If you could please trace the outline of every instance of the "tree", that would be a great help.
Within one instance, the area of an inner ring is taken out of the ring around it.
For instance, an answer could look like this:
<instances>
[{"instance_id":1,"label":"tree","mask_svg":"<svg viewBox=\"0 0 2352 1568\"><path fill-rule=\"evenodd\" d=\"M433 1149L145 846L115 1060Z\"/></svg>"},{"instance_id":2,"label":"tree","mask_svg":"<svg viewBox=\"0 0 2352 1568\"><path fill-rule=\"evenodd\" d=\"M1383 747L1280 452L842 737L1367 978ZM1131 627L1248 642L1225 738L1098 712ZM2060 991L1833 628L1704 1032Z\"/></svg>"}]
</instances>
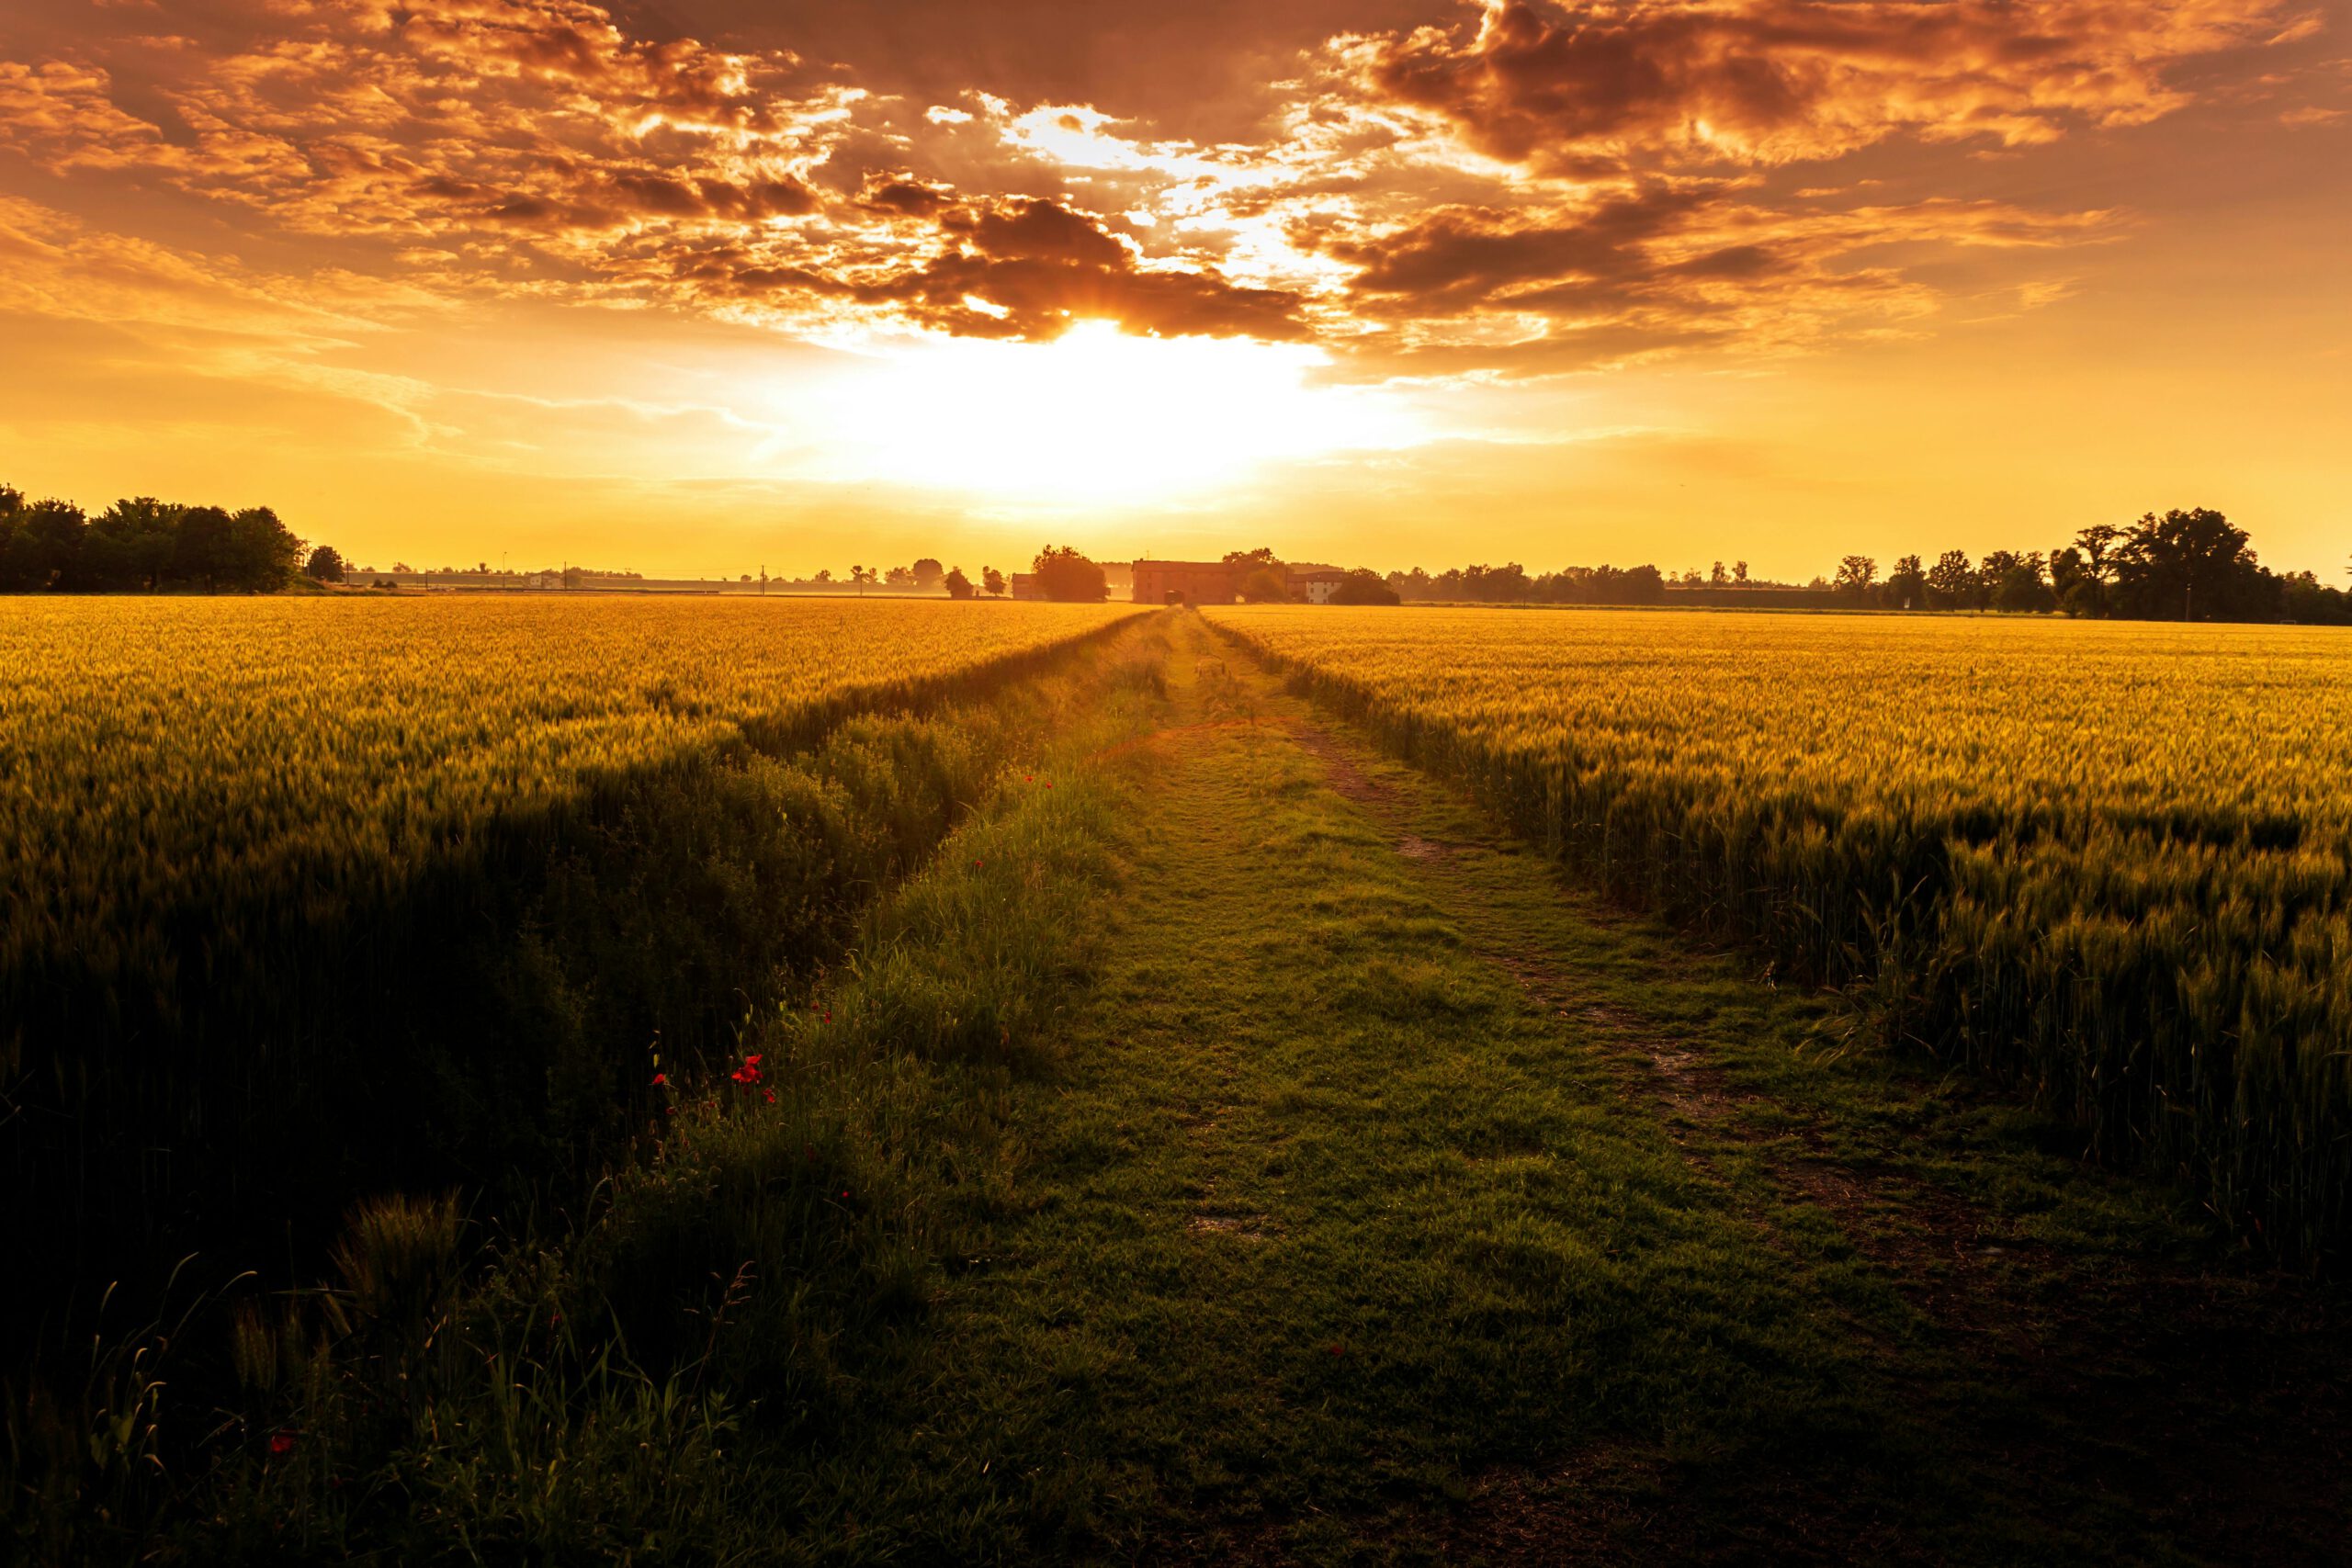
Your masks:
<instances>
[{"instance_id":1,"label":"tree","mask_svg":"<svg viewBox=\"0 0 2352 1568\"><path fill-rule=\"evenodd\" d=\"M851 569L851 580L862 596L867 585L876 581L877 577L876 570L854 563Z\"/></svg>"},{"instance_id":2,"label":"tree","mask_svg":"<svg viewBox=\"0 0 2352 1568\"><path fill-rule=\"evenodd\" d=\"M1923 607L1927 600L1927 574L1920 557L1915 553L1898 558L1885 584L1886 602L1895 608L1906 610Z\"/></svg>"},{"instance_id":3,"label":"tree","mask_svg":"<svg viewBox=\"0 0 2352 1568\"><path fill-rule=\"evenodd\" d=\"M1604 563L1581 578L1581 595L1586 602L1600 604L1656 604L1665 601L1665 578L1655 566L1646 564L1624 570Z\"/></svg>"},{"instance_id":4,"label":"tree","mask_svg":"<svg viewBox=\"0 0 2352 1568\"><path fill-rule=\"evenodd\" d=\"M2083 549L2078 546L2069 546L2052 553L2049 558L2050 585L2058 608L2072 616L2096 616L2105 614L2105 589L2093 571Z\"/></svg>"},{"instance_id":5,"label":"tree","mask_svg":"<svg viewBox=\"0 0 2352 1568\"><path fill-rule=\"evenodd\" d=\"M916 583L915 574L910 567L889 567L885 575L885 581L888 586L899 589L914 587Z\"/></svg>"},{"instance_id":6,"label":"tree","mask_svg":"<svg viewBox=\"0 0 2352 1568\"><path fill-rule=\"evenodd\" d=\"M1102 602L1108 597L1107 579L1102 568L1072 547L1057 547L1048 545L1035 558L1034 567L1039 587L1047 599L1059 602Z\"/></svg>"},{"instance_id":7,"label":"tree","mask_svg":"<svg viewBox=\"0 0 2352 1568\"><path fill-rule=\"evenodd\" d=\"M1350 570L1333 591L1329 603L1337 604L1363 605L1397 605L1401 602L1399 593L1376 573L1367 569Z\"/></svg>"},{"instance_id":8,"label":"tree","mask_svg":"<svg viewBox=\"0 0 2352 1568\"><path fill-rule=\"evenodd\" d=\"M22 509L16 516L16 536L11 552L15 561L11 574L23 578L30 588L80 589L89 587L85 566L86 519L74 503L49 498Z\"/></svg>"},{"instance_id":9,"label":"tree","mask_svg":"<svg viewBox=\"0 0 2352 1568\"><path fill-rule=\"evenodd\" d=\"M2078 531L2075 545L2091 579L2101 585L2112 581L2114 574L2113 558L2126 539L2126 530L2111 525L2098 524Z\"/></svg>"},{"instance_id":10,"label":"tree","mask_svg":"<svg viewBox=\"0 0 2352 1568\"><path fill-rule=\"evenodd\" d=\"M1927 574L1931 604L1939 608L1966 608L1974 603L1977 590L1977 576L1967 553L1957 549L1945 551Z\"/></svg>"},{"instance_id":11,"label":"tree","mask_svg":"<svg viewBox=\"0 0 2352 1568\"><path fill-rule=\"evenodd\" d=\"M1498 568L1477 563L1460 572L1458 593L1472 600L1487 603L1521 603L1532 595L1533 583L1519 562L1509 562Z\"/></svg>"},{"instance_id":12,"label":"tree","mask_svg":"<svg viewBox=\"0 0 2352 1568\"><path fill-rule=\"evenodd\" d=\"M1710 573L1709 581L1712 586L1720 587L1726 586L1729 581L1724 563L1719 559L1713 563Z\"/></svg>"},{"instance_id":13,"label":"tree","mask_svg":"<svg viewBox=\"0 0 2352 1568\"><path fill-rule=\"evenodd\" d=\"M27 592L73 585L85 542L83 514L70 503L53 500L28 504L14 488L0 488L0 591Z\"/></svg>"},{"instance_id":14,"label":"tree","mask_svg":"<svg viewBox=\"0 0 2352 1568\"><path fill-rule=\"evenodd\" d=\"M943 584L951 599L961 601L971 599L974 595L974 586L959 567L945 573Z\"/></svg>"},{"instance_id":15,"label":"tree","mask_svg":"<svg viewBox=\"0 0 2352 1568\"><path fill-rule=\"evenodd\" d=\"M1991 581L1992 607L2007 613L2044 613L2056 607L2056 599L2045 578L2041 555L1998 551L1986 556L1983 575Z\"/></svg>"},{"instance_id":16,"label":"tree","mask_svg":"<svg viewBox=\"0 0 2352 1568\"><path fill-rule=\"evenodd\" d=\"M220 574L225 584L234 590L251 592L274 592L285 587L302 559L302 545L269 506L245 508L231 515Z\"/></svg>"},{"instance_id":17,"label":"tree","mask_svg":"<svg viewBox=\"0 0 2352 1568\"><path fill-rule=\"evenodd\" d=\"M2277 613L2278 581L2261 569L2245 533L2214 510L2199 508L2143 514L2114 553L2115 599L2121 613L2138 617L2168 619L2256 618Z\"/></svg>"},{"instance_id":18,"label":"tree","mask_svg":"<svg viewBox=\"0 0 2352 1568\"><path fill-rule=\"evenodd\" d=\"M345 581L345 564L337 550L333 546L322 545L311 551L304 569L305 575L321 582L341 582Z\"/></svg>"},{"instance_id":19,"label":"tree","mask_svg":"<svg viewBox=\"0 0 2352 1568\"><path fill-rule=\"evenodd\" d=\"M1003 596L1007 586L1005 577L997 568L983 566L981 577L981 584L986 593L992 597Z\"/></svg>"},{"instance_id":20,"label":"tree","mask_svg":"<svg viewBox=\"0 0 2352 1568\"><path fill-rule=\"evenodd\" d=\"M941 561L933 558L923 558L915 561L910 570L912 579L916 587L926 592L941 586L945 575Z\"/></svg>"},{"instance_id":21,"label":"tree","mask_svg":"<svg viewBox=\"0 0 2352 1568\"><path fill-rule=\"evenodd\" d=\"M232 523L228 513L217 507L204 506L181 509L178 517L173 563L173 573L188 581L201 581L209 592L217 592L222 579L232 564Z\"/></svg>"},{"instance_id":22,"label":"tree","mask_svg":"<svg viewBox=\"0 0 2352 1568\"><path fill-rule=\"evenodd\" d=\"M2307 570L2279 578L2281 610L2287 618L2300 625L2352 625L2352 595L2321 582L2316 575Z\"/></svg>"},{"instance_id":23,"label":"tree","mask_svg":"<svg viewBox=\"0 0 2352 1568\"><path fill-rule=\"evenodd\" d=\"M1742 587L1747 586L1749 580L1749 572L1748 564L1743 559L1735 562L1733 568L1734 579L1736 585Z\"/></svg>"},{"instance_id":24,"label":"tree","mask_svg":"<svg viewBox=\"0 0 2352 1568\"><path fill-rule=\"evenodd\" d=\"M1874 558L1860 555L1848 555L1842 558L1834 585L1838 592L1858 599L1866 597L1876 581L1877 564Z\"/></svg>"},{"instance_id":25,"label":"tree","mask_svg":"<svg viewBox=\"0 0 2352 1568\"><path fill-rule=\"evenodd\" d=\"M94 575L107 588L156 588L173 567L182 509L148 496L118 501L92 523L88 544Z\"/></svg>"},{"instance_id":26,"label":"tree","mask_svg":"<svg viewBox=\"0 0 2352 1568\"><path fill-rule=\"evenodd\" d=\"M19 562L18 544L25 504L21 492L10 486L0 485L0 592L22 592L32 587L28 566Z\"/></svg>"},{"instance_id":27,"label":"tree","mask_svg":"<svg viewBox=\"0 0 2352 1568\"><path fill-rule=\"evenodd\" d=\"M1261 547L1247 551L1228 551L1223 558L1224 563L1229 565L1250 565L1261 567L1279 567L1283 564L1268 547Z\"/></svg>"},{"instance_id":28,"label":"tree","mask_svg":"<svg viewBox=\"0 0 2352 1568\"><path fill-rule=\"evenodd\" d=\"M1244 576L1237 588L1237 595L1243 603L1285 603L1290 597L1287 581L1282 570L1272 566L1260 566Z\"/></svg>"}]
</instances>

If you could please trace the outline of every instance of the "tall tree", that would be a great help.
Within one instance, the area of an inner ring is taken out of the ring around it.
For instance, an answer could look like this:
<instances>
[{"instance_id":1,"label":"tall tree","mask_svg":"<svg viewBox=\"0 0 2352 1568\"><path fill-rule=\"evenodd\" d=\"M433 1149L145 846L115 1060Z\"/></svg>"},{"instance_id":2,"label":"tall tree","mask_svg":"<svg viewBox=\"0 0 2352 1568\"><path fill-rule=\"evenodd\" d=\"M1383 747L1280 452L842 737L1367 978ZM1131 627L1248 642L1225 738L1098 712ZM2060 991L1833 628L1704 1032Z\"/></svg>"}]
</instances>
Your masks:
<instances>
[{"instance_id":1,"label":"tall tree","mask_svg":"<svg viewBox=\"0 0 2352 1568\"><path fill-rule=\"evenodd\" d=\"M86 560L86 521L80 508L62 500L46 499L24 508L17 515L17 536L12 552L17 562L16 570L33 588L85 589L95 585L88 577Z\"/></svg>"},{"instance_id":2,"label":"tall tree","mask_svg":"<svg viewBox=\"0 0 2352 1568\"><path fill-rule=\"evenodd\" d=\"M918 589L928 592L941 585L946 574L940 561L933 558L921 558L913 563L910 570L913 583Z\"/></svg>"},{"instance_id":3,"label":"tall tree","mask_svg":"<svg viewBox=\"0 0 2352 1568\"><path fill-rule=\"evenodd\" d=\"M1285 574L1277 567L1261 565L1250 571L1242 579L1236 589L1237 596L1245 603L1280 603L1291 598Z\"/></svg>"},{"instance_id":4,"label":"tall tree","mask_svg":"<svg viewBox=\"0 0 2352 1568\"><path fill-rule=\"evenodd\" d=\"M2215 510L2197 508L2145 514L2132 525L2114 555L2117 602L2125 615L2169 620L2257 618L2276 612L2277 581L2261 569L2245 533Z\"/></svg>"},{"instance_id":5,"label":"tall tree","mask_svg":"<svg viewBox=\"0 0 2352 1568\"><path fill-rule=\"evenodd\" d=\"M96 570L111 588L156 587L174 566L182 508L148 497L120 499L92 522L90 546Z\"/></svg>"},{"instance_id":6,"label":"tall tree","mask_svg":"<svg viewBox=\"0 0 2352 1568\"><path fill-rule=\"evenodd\" d=\"M1995 550L1984 558L1979 578L1989 585L1992 607L2005 612L2018 613L2041 612L2055 608L2055 599L2044 577L2044 563L2039 552L2024 553Z\"/></svg>"},{"instance_id":7,"label":"tall tree","mask_svg":"<svg viewBox=\"0 0 2352 1568\"><path fill-rule=\"evenodd\" d=\"M2085 568L2093 581L2102 585L2113 580L2115 567L2113 558L2128 537L2126 530L2109 524L2097 524L2079 530L2075 540L2075 547L2081 554Z\"/></svg>"},{"instance_id":8,"label":"tall tree","mask_svg":"<svg viewBox=\"0 0 2352 1568\"><path fill-rule=\"evenodd\" d=\"M990 597L1001 597L1006 590L1006 580L1003 573L993 567L984 566L982 570L981 581L984 590Z\"/></svg>"},{"instance_id":9,"label":"tall tree","mask_svg":"<svg viewBox=\"0 0 2352 1568\"><path fill-rule=\"evenodd\" d=\"M229 514L219 507L204 506L179 509L172 570L175 575L192 582L201 582L209 592L218 592L222 579L232 564L232 527Z\"/></svg>"},{"instance_id":10,"label":"tall tree","mask_svg":"<svg viewBox=\"0 0 2352 1568\"><path fill-rule=\"evenodd\" d=\"M1966 552L1955 549L1943 552L1927 574L1932 603L1940 608L1963 608L1974 604L1978 581L1977 575Z\"/></svg>"},{"instance_id":11,"label":"tall tree","mask_svg":"<svg viewBox=\"0 0 2352 1568\"><path fill-rule=\"evenodd\" d=\"M1102 568L1072 547L1047 546L1035 558L1034 569L1041 590L1049 600L1067 602L1101 602L1108 597L1107 579Z\"/></svg>"},{"instance_id":12,"label":"tall tree","mask_svg":"<svg viewBox=\"0 0 2352 1568\"><path fill-rule=\"evenodd\" d=\"M1348 571L1340 583L1336 586L1329 602L1335 604L1362 605L1397 605L1401 597L1380 575L1367 569L1354 569Z\"/></svg>"},{"instance_id":13,"label":"tall tree","mask_svg":"<svg viewBox=\"0 0 2352 1568\"><path fill-rule=\"evenodd\" d=\"M972 599L975 587L959 567L945 573L943 581L946 592L952 599L960 601Z\"/></svg>"},{"instance_id":14,"label":"tall tree","mask_svg":"<svg viewBox=\"0 0 2352 1568\"><path fill-rule=\"evenodd\" d=\"M1906 610L1923 608L1927 601L1927 573L1921 558L1917 554L1908 554L1897 560L1886 582L1884 591L1886 602L1894 608Z\"/></svg>"},{"instance_id":15,"label":"tall tree","mask_svg":"<svg viewBox=\"0 0 2352 1568\"><path fill-rule=\"evenodd\" d=\"M252 592L273 592L283 588L297 570L302 558L302 542L289 531L271 508L265 506L243 509L230 516L224 576L232 589Z\"/></svg>"},{"instance_id":16,"label":"tall tree","mask_svg":"<svg viewBox=\"0 0 2352 1568\"><path fill-rule=\"evenodd\" d=\"M1871 557L1855 554L1843 557L1833 586L1840 592L1858 599L1866 597L1876 581L1877 562Z\"/></svg>"}]
</instances>

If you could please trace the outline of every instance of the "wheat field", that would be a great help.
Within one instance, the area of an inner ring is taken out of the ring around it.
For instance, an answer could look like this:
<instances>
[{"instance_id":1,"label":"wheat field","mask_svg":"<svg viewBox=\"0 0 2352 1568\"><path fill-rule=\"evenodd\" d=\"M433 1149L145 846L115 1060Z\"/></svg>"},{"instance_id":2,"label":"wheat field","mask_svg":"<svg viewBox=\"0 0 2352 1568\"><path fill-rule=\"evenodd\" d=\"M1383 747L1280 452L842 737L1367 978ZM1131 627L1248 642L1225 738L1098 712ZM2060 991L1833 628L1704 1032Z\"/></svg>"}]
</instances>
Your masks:
<instances>
[{"instance_id":1,"label":"wheat field","mask_svg":"<svg viewBox=\"0 0 2352 1568\"><path fill-rule=\"evenodd\" d=\"M339 1205L345 1191L435 1168L485 1181L500 1171L543 1172L592 1157L655 1038L679 1055L718 1043L752 998L818 960L849 910L923 855L984 788L1010 737L926 718L1117 624L1124 606L577 597L573 599L76 599L21 601L0 622L0 1086L10 1110L0 1154L21 1198L6 1224L12 1246L66 1277L214 1240L229 1221Z\"/></svg>"}]
</instances>

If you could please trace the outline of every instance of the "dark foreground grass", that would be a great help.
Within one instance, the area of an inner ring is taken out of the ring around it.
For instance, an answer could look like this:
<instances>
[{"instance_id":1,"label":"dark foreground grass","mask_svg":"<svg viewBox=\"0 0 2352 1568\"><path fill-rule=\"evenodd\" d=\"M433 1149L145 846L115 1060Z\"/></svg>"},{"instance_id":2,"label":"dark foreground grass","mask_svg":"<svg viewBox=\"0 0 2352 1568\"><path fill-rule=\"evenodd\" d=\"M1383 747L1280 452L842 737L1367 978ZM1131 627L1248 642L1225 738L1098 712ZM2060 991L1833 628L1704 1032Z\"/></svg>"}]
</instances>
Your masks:
<instances>
[{"instance_id":1,"label":"dark foreground grass","mask_svg":"<svg viewBox=\"0 0 2352 1568\"><path fill-rule=\"evenodd\" d=\"M1442 790L1360 744L1180 615L1133 631L1058 693L1059 731L998 784L925 869L877 902L832 976L748 1032L726 1075L691 1080L584 1213L490 1245L426 1200L372 1210L356 1225L334 1288L254 1303L236 1335L248 1387L170 1510L83 1526L63 1551L216 1562L2065 1562L2333 1561L2346 1516L2340 1298L2230 1267L2178 1195L2089 1170L2045 1127L1878 1047L1838 1000L1776 989L1740 961L1591 902Z\"/></svg>"},{"instance_id":2,"label":"dark foreground grass","mask_svg":"<svg viewBox=\"0 0 2352 1568\"><path fill-rule=\"evenodd\" d=\"M368 1201L306 1285L259 1292L253 1280L199 1292L183 1278L169 1316L133 1329L123 1303L100 1316L82 1386L57 1375L9 1385L6 1539L32 1559L267 1561L629 1555L714 1562L803 1532L806 1507L781 1475L826 1466L849 1394L923 1314L934 1273L933 1169L997 1123L995 1105L1089 946L1077 912L1110 868L1109 770L1061 782L1048 770L1137 732L1157 707L1163 633L1142 623L1012 688L917 719L930 748L994 761L948 842L869 909L831 975L798 984L718 1062L649 1052L616 1096L648 1120L586 1202L498 1208L426 1192ZM884 747L873 768L834 787L887 819L905 774ZM805 840L807 814L782 812L768 830ZM803 1460L752 1463L761 1450Z\"/></svg>"}]
</instances>

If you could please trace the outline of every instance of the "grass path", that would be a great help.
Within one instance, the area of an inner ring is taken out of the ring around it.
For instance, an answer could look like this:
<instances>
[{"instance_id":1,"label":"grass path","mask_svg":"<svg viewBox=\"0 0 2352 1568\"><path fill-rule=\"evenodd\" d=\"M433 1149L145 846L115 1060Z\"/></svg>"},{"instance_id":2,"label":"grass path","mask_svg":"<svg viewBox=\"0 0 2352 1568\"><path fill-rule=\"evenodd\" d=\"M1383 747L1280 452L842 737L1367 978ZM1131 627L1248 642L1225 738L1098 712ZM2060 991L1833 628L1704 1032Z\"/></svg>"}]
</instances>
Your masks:
<instances>
[{"instance_id":1,"label":"grass path","mask_svg":"<svg viewBox=\"0 0 2352 1568\"><path fill-rule=\"evenodd\" d=\"M1125 883L1106 909L1097 973L1062 1027L1064 1059L1012 1111L1021 1178L972 1201L970 1235L940 1313L942 1376L910 1418L922 1463L962 1473L966 1512L935 1522L934 1551L1012 1530L1034 1548L1117 1558L1340 1561L2332 1561L2346 1515L2343 1316L2336 1296L2199 1266L2200 1238L2162 1193L2086 1173L2029 1120L1905 1064L1845 1049L1843 1015L1643 921L1594 906L1446 792L1316 715L1189 616L1175 621L1169 726L1148 738Z\"/></svg>"}]
</instances>

